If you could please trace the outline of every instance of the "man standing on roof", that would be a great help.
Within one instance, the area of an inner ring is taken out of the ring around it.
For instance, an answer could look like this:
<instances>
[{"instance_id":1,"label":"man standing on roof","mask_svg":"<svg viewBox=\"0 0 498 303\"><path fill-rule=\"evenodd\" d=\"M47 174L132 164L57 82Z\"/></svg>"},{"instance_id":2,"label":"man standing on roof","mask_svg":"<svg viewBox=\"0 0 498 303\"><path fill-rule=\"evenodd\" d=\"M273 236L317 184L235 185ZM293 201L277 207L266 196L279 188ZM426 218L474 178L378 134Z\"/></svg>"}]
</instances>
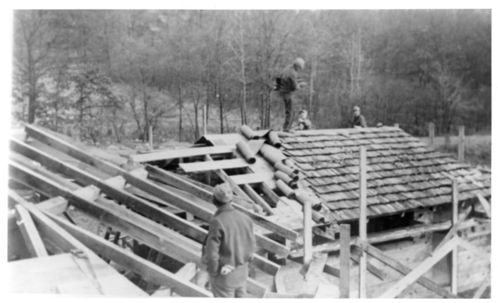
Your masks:
<instances>
[{"instance_id":1,"label":"man standing on roof","mask_svg":"<svg viewBox=\"0 0 498 303\"><path fill-rule=\"evenodd\" d=\"M351 127L356 128L363 128L367 127L366 121L363 115L362 116L360 110L359 106L354 106L353 109L353 115L351 121L350 120Z\"/></svg>"},{"instance_id":2,"label":"man standing on roof","mask_svg":"<svg viewBox=\"0 0 498 303\"><path fill-rule=\"evenodd\" d=\"M217 206L217 210L210 222L209 231L202 249L202 262L206 264L210 278L211 290L215 297L244 297L246 293L246 283L248 276L248 264L252 259L256 248L256 244L252 220L244 214L233 208L231 204L233 197L232 191L228 183L223 183L216 186L213 191L213 203Z\"/></svg>"},{"instance_id":3,"label":"man standing on roof","mask_svg":"<svg viewBox=\"0 0 498 303\"><path fill-rule=\"evenodd\" d=\"M297 79L298 75L298 72L304 69L305 63L304 59L300 58L296 58L294 62L290 65L284 68L282 72L275 78L275 85L274 90L278 93L279 97L283 100L285 109L285 120L283 126L283 131L288 131L292 123L292 105L293 93L299 89L305 83L298 83Z\"/></svg>"}]
</instances>

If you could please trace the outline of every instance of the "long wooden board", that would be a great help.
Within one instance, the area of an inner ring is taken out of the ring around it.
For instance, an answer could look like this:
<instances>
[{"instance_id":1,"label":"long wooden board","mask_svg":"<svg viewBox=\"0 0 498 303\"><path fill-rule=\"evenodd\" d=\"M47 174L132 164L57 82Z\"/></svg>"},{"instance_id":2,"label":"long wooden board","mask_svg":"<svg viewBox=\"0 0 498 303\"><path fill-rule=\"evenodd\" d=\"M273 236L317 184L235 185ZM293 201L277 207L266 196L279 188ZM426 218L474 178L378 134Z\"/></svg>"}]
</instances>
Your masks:
<instances>
[{"instance_id":1,"label":"long wooden board","mask_svg":"<svg viewBox=\"0 0 498 303\"><path fill-rule=\"evenodd\" d=\"M187 211L208 222L215 211L193 203L184 197L175 193L170 192L140 177L134 175L111 163L101 160L90 155L55 136L43 131L41 128L30 125L26 125L26 132L31 136L51 146L72 156L85 163L95 166L111 175L120 175L124 177L128 183L138 188L167 201L171 204ZM266 249L279 255L285 256L289 254L289 249L257 233L256 237L259 245ZM11 148L20 148L25 152L31 153L30 157L34 154L35 156L41 153L29 149L26 144L12 139ZM60 167L60 162L52 158L48 162ZM45 161L48 155L44 155ZM62 167L67 170L67 166ZM88 173L87 175L83 177L88 178ZM93 183L87 179L87 182ZM76 170L72 169L73 173ZM94 178L89 180L96 180ZM105 190L105 188L100 189Z\"/></svg>"},{"instance_id":2,"label":"long wooden board","mask_svg":"<svg viewBox=\"0 0 498 303\"><path fill-rule=\"evenodd\" d=\"M208 297L212 296L210 292L186 280L178 278L178 277L157 265L138 256L102 238L75 225L73 225L52 215L48 216L77 239L97 253L123 266L132 271L141 275L144 280L160 284L171 286L175 291L181 295L191 297Z\"/></svg>"},{"instance_id":3,"label":"long wooden board","mask_svg":"<svg viewBox=\"0 0 498 303\"><path fill-rule=\"evenodd\" d=\"M409 273L398 281L380 296L380 298L394 298L400 294L404 289L416 281L428 270L440 260L453 250L458 244L458 237L454 237L454 238L446 243L436 251L434 251L430 257L426 259Z\"/></svg>"},{"instance_id":4,"label":"long wooden board","mask_svg":"<svg viewBox=\"0 0 498 303\"><path fill-rule=\"evenodd\" d=\"M196 172L200 172L213 171L221 169L227 169L244 168L248 167L248 163L243 159L238 158L234 159L223 160L211 161L196 162L188 163L180 163L180 168L184 171L188 173Z\"/></svg>"},{"instance_id":5,"label":"long wooden board","mask_svg":"<svg viewBox=\"0 0 498 303\"><path fill-rule=\"evenodd\" d=\"M21 231L22 236L27 247L32 257L43 257L48 256L48 254L44 244L34 223L29 213L23 206L18 204L19 205L15 205L16 213L18 219L17 223Z\"/></svg>"},{"instance_id":6,"label":"long wooden board","mask_svg":"<svg viewBox=\"0 0 498 303\"><path fill-rule=\"evenodd\" d=\"M252 184L261 183L265 181L265 179L261 174L253 173L246 173L248 174L231 175L230 178L238 185L248 184Z\"/></svg>"},{"instance_id":7,"label":"long wooden board","mask_svg":"<svg viewBox=\"0 0 498 303\"><path fill-rule=\"evenodd\" d=\"M161 160L169 160L181 158L186 158L198 156L218 154L229 154L234 152L235 148L234 146L215 146L211 147L204 147L181 149L175 149L158 151L149 153L130 155L130 159L135 162L151 162Z\"/></svg>"},{"instance_id":8,"label":"long wooden board","mask_svg":"<svg viewBox=\"0 0 498 303\"><path fill-rule=\"evenodd\" d=\"M409 267L390 257L385 254L379 249L371 245L366 245L366 252L371 256L402 274L405 275L409 274L412 271ZM458 298L456 296L442 287L438 285L430 279L424 277L420 277L416 282L437 294L443 297L448 298Z\"/></svg>"}]
</instances>

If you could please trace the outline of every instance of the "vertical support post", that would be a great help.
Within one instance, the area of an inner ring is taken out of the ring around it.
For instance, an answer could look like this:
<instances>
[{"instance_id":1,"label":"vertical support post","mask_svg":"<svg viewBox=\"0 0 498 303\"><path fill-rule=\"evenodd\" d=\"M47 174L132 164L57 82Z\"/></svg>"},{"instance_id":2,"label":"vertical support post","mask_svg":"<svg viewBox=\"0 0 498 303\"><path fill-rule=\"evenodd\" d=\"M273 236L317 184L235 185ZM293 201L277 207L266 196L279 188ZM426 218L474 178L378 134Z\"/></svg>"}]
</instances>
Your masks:
<instances>
[{"instance_id":1,"label":"vertical support post","mask_svg":"<svg viewBox=\"0 0 498 303\"><path fill-rule=\"evenodd\" d=\"M203 116L202 120L203 124L203 135L207 135L207 108L205 104L203 107Z\"/></svg>"},{"instance_id":2,"label":"vertical support post","mask_svg":"<svg viewBox=\"0 0 498 303\"><path fill-rule=\"evenodd\" d=\"M451 254L451 292L456 295L458 291L457 287L458 283L457 275L458 277L458 246L455 246ZM452 183L452 227L458 222L458 204L459 206L458 199L458 183L455 178Z\"/></svg>"},{"instance_id":3,"label":"vertical support post","mask_svg":"<svg viewBox=\"0 0 498 303\"><path fill-rule=\"evenodd\" d=\"M153 127L151 126L149 126L148 133L149 143L150 149L152 152L153 148Z\"/></svg>"},{"instance_id":4,"label":"vertical support post","mask_svg":"<svg viewBox=\"0 0 498 303\"><path fill-rule=\"evenodd\" d=\"M465 126L459 126L459 132L458 151L458 161L460 162L464 162L464 158L465 142Z\"/></svg>"},{"instance_id":5,"label":"vertical support post","mask_svg":"<svg viewBox=\"0 0 498 303\"><path fill-rule=\"evenodd\" d=\"M430 146L434 146L435 127L434 123L433 122L429 122L428 125L429 141Z\"/></svg>"},{"instance_id":6,"label":"vertical support post","mask_svg":"<svg viewBox=\"0 0 498 303\"><path fill-rule=\"evenodd\" d=\"M366 149L363 145L360 148L360 165L359 174L360 204L359 211L360 209L359 227L359 231L360 245L362 246L367 243L367 177L366 172L367 166ZM367 257L363 249L360 253L359 272L359 298L366 298L366 285L367 263Z\"/></svg>"},{"instance_id":7,"label":"vertical support post","mask_svg":"<svg viewBox=\"0 0 498 303\"><path fill-rule=\"evenodd\" d=\"M310 201L306 201L303 205L303 223L304 229L303 227L304 247L304 258L303 262L306 268L311 263L312 257L312 210Z\"/></svg>"},{"instance_id":8,"label":"vertical support post","mask_svg":"<svg viewBox=\"0 0 498 303\"><path fill-rule=\"evenodd\" d=\"M351 237L350 232L350 224L341 224L340 227L340 288L340 298L349 298L350 290L350 238Z\"/></svg>"}]
</instances>

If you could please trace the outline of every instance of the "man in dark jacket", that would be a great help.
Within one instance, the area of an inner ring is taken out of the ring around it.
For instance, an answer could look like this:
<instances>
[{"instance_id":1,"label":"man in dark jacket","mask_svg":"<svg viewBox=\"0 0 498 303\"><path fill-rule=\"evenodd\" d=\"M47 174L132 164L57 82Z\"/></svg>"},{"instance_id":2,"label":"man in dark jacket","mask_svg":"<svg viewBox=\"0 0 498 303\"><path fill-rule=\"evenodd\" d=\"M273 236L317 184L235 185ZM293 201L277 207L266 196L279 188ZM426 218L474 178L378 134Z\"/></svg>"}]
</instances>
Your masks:
<instances>
[{"instance_id":1,"label":"man in dark jacket","mask_svg":"<svg viewBox=\"0 0 498 303\"><path fill-rule=\"evenodd\" d=\"M215 187L213 191L213 201L218 209L211 220L208 234L203 247L202 254L202 260L207 266L207 270L210 277L211 290L215 297L244 297L246 293L246 283L248 275L248 263L251 261L256 248L256 244L252 221L249 217L233 208L231 204L233 195L229 184L223 183Z\"/></svg>"},{"instance_id":2,"label":"man in dark jacket","mask_svg":"<svg viewBox=\"0 0 498 303\"><path fill-rule=\"evenodd\" d=\"M292 104L293 102L292 97L294 92L300 88L300 84L297 80L298 72L304 69L305 61L301 58L297 58L293 63L285 68L275 79L275 85L274 89L278 94L279 97L283 100L285 109L285 120L283 126L283 131L288 131L292 123Z\"/></svg>"},{"instance_id":3,"label":"man in dark jacket","mask_svg":"<svg viewBox=\"0 0 498 303\"><path fill-rule=\"evenodd\" d=\"M353 116L350 122L352 128L362 128L367 127L366 121L363 115L362 116L360 110L359 106L354 106L353 109Z\"/></svg>"}]
</instances>

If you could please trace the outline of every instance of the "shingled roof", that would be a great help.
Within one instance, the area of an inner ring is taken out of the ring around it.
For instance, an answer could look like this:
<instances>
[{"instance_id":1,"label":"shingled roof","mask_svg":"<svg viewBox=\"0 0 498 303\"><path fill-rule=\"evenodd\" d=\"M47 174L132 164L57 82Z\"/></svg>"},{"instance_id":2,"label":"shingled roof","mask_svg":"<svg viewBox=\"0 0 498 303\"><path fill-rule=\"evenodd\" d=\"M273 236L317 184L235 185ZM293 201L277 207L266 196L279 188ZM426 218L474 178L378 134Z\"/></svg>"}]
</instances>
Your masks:
<instances>
[{"instance_id":1,"label":"shingled roof","mask_svg":"<svg viewBox=\"0 0 498 303\"><path fill-rule=\"evenodd\" d=\"M337 221L356 220L359 216L359 193L358 189L359 153L359 146L365 146L367 150L368 173L367 178L367 191L368 215L372 217L384 216L418 208L451 203L452 179L458 179L459 200L473 199L477 193L489 198L491 191L491 172L463 163L459 163L451 156L436 151L423 142L398 128L390 127L347 129L315 130L292 133L279 133L283 144L283 153L293 159L304 175L304 183L310 186L329 208Z\"/></svg>"}]
</instances>

